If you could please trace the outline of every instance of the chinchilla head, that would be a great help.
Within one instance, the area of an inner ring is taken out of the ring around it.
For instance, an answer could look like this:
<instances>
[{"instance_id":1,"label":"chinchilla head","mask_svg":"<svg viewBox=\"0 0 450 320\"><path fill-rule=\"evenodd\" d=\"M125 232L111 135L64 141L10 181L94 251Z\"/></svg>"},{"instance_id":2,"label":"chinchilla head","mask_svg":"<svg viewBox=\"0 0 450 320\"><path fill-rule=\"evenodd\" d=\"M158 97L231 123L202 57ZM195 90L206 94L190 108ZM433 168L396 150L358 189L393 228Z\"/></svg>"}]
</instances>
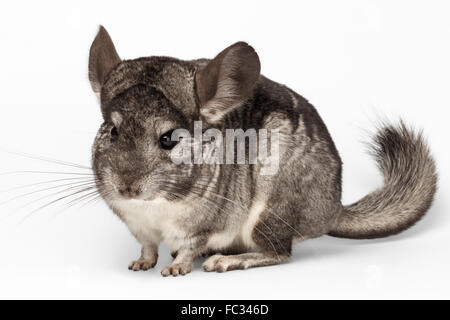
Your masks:
<instances>
[{"instance_id":1,"label":"chinchilla head","mask_svg":"<svg viewBox=\"0 0 450 320\"><path fill-rule=\"evenodd\" d=\"M121 60L105 28L101 27L90 49L89 66L89 78L93 89L99 97L104 121L100 127L92 149L92 163L99 190L104 197L110 199L136 199L151 200L161 198L173 200L183 197L198 180L201 165L177 164L171 159L171 152L176 143L172 137L172 131L182 128L192 132L194 121L203 120L206 126L219 126L226 113L248 100L252 93L259 76L259 60L254 50L245 43L239 42L224 50L213 60L182 61L177 59L165 57L151 57L132 60Z\"/></svg>"}]
</instances>

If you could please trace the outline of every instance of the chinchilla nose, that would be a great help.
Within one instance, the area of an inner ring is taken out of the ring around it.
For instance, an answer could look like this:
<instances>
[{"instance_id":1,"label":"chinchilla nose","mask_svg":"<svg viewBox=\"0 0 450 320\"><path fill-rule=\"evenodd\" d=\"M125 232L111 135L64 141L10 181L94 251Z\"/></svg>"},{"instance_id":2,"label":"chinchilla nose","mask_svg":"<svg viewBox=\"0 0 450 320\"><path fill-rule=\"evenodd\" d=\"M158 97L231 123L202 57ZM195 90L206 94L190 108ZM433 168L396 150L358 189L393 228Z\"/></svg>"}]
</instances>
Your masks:
<instances>
[{"instance_id":1,"label":"chinchilla nose","mask_svg":"<svg viewBox=\"0 0 450 320\"><path fill-rule=\"evenodd\" d=\"M119 189L119 193L123 196L127 198L135 198L139 196L142 192L142 191L139 187L133 186L121 186Z\"/></svg>"}]
</instances>

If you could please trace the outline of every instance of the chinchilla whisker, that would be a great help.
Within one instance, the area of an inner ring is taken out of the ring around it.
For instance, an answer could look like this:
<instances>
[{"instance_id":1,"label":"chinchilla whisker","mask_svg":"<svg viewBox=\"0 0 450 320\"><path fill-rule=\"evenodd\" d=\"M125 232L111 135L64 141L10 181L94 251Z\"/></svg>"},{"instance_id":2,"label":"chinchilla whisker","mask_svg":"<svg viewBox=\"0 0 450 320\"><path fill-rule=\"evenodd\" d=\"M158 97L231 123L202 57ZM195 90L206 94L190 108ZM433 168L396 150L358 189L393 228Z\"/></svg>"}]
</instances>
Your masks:
<instances>
[{"instance_id":1,"label":"chinchilla whisker","mask_svg":"<svg viewBox=\"0 0 450 320\"><path fill-rule=\"evenodd\" d=\"M86 188L73 192L68 195L63 196L59 198L49 202L35 209L25 216L21 221L22 224L27 218L28 218L35 213L47 207L59 202L63 200L77 195L83 192L86 192L95 188L96 187L86 187Z\"/></svg>"},{"instance_id":2,"label":"chinchilla whisker","mask_svg":"<svg viewBox=\"0 0 450 320\"><path fill-rule=\"evenodd\" d=\"M91 176L95 176L94 175L93 173L65 172L51 171L37 171L29 170L31 171L24 170L26 171L16 171L0 172L0 175L22 174L52 174L71 175Z\"/></svg>"},{"instance_id":3,"label":"chinchilla whisker","mask_svg":"<svg viewBox=\"0 0 450 320\"><path fill-rule=\"evenodd\" d=\"M58 212L56 214L61 213L77 205L81 204L79 207L80 209L102 198L102 197L106 197L113 192L113 190L101 191L97 189L94 190L94 191L76 198L67 203L67 205Z\"/></svg>"},{"instance_id":4,"label":"chinchilla whisker","mask_svg":"<svg viewBox=\"0 0 450 320\"><path fill-rule=\"evenodd\" d=\"M84 199L88 201L84 201L86 202L84 203L79 207L82 208L102 198L102 195L98 193L92 197L89 199Z\"/></svg>"},{"instance_id":5,"label":"chinchilla whisker","mask_svg":"<svg viewBox=\"0 0 450 320\"><path fill-rule=\"evenodd\" d=\"M94 190L94 191L88 193L80 196L67 202L67 205L69 205L69 208L79 203L81 202L79 201L85 200L85 199L95 195L99 195L98 190Z\"/></svg>"},{"instance_id":6,"label":"chinchilla whisker","mask_svg":"<svg viewBox=\"0 0 450 320\"><path fill-rule=\"evenodd\" d=\"M76 181L78 182L73 182L67 183L60 185L44 188L21 194L13 197L5 201L1 202L0 201L0 206L8 203L17 199L23 198L32 195L42 192L46 191L65 187L70 186L74 186L71 188L82 187L88 185L92 185L96 182L92 181L88 181L90 182L84 181Z\"/></svg>"},{"instance_id":7,"label":"chinchilla whisker","mask_svg":"<svg viewBox=\"0 0 450 320\"><path fill-rule=\"evenodd\" d=\"M29 154L27 153L9 150L8 150L1 148L0 151L11 154L28 158L47 162L56 164L61 165L79 168L82 169L92 170L90 167L74 163L51 158L38 155Z\"/></svg>"},{"instance_id":8,"label":"chinchilla whisker","mask_svg":"<svg viewBox=\"0 0 450 320\"><path fill-rule=\"evenodd\" d=\"M55 216L62 213L63 212L69 210L69 209L86 201L87 200L92 199L90 198L95 197L99 194L97 190L95 190L93 191L88 193L77 197L76 198L71 200L64 205L65 206L53 215Z\"/></svg>"},{"instance_id":9,"label":"chinchilla whisker","mask_svg":"<svg viewBox=\"0 0 450 320\"><path fill-rule=\"evenodd\" d=\"M39 185L43 185L48 184L65 181L75 180L82 181L88 181L93 179L90 177L74 177L72 178L55 179L51 180L45 181L29 184L18 186L8 189L0 190L0 193L4 193L9 192L20 189L22 189Z\"/></svg>"},{"instance_id":10,"label":"chinchilla whisker","mask_svg":"<svg viewBox=\"0 0 450 320\"><path fill-rule=\"evenodd\" d=\"M106 190L101 187L101 188L97 189L99 190L99 197L103 197L104 199L108 199L109 196L114 193L114 190L112 189Z\"/></svg>"},{"instance_id":11,"label":"chinchilla whisker","mask_svg":"<svg viewBox=\"0 0 450 320\"><path fill-rule=\"evenodd\" d=\"M59 194L63 194L68 192L72 192L66 196L68 196L68 197L78 193L78 191L90 190L95 188L94 186L90 186L85 188L81 187L70 187L60 191L49 194L46 195L33 200L26 203L18 207L17 207L2 218L2 220L8 219L10 217L14 214L18 212L26 207L39 202L47 198L55 196ZM73 191L73 190L79 190L74 192ZM79 188L83 188L84 189L79 189Z\"/></svg>"},{"instance_id":12,"label":"chinchilla whisker","mask_svg":"<svg viewBox=\"0 0 450 320\"><path fill-rule=\"evenodd\" d=\"M37 199L33 199L33 200L28 202L17 208L12 212L4 217L6 218L10 217L13 214L19 210L20 210L28 206L48 198L51 197L68 192L79 189L79 188L83 188L83 186L77 186L75 187L70 187L63 190L49 194L48 194ZM93 189L95 188L92 184L91 188Z\"/></svg>"},{"instance_id":13,"label":"chinchilla whisker","mask_svg":"<svg viewBox=\"0 0 450 320\"><path fill-rule=\"evenodd\" d=\"M111 191L104 193L103 194L97 189L92 192L89 193L84 196L80 197L82 199L78 199L79 201L74 205L78 204L82 204L80 206L80 208L82 208L91 203L102 198L103 197L111 193Z\"/></svg>"}]
</instances>

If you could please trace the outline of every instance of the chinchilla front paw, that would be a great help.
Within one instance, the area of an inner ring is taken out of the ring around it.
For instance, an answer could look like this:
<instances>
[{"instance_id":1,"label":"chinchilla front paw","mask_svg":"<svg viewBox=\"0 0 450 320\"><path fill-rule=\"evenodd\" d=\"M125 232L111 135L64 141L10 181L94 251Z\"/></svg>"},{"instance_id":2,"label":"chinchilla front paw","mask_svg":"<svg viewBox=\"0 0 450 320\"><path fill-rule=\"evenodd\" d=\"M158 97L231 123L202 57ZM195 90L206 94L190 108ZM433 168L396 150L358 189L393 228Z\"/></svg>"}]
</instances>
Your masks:
<instances>
[{"instance_id":1,"label":"chinchilla front paw","mask_svg":"<svg viewBox=\"0 0 450 320\"><path fill-rule=\"evenodd\" d=\"M130 262L129 266L128 264L128 269L130 270L137 271L141 270L145 271L155 266L157 261L156 259L146 259L140 258L140 259Z\"/></svg>"},{"instance_id":2,"label":"chinchilla front paw","mask_svg":"<svg viewBox=\"0 0 450 320\"><path fill-rule=\"evenodd\" d=\"M192 264L188 263L176 263L178 264L173 264L162 269L161 274L161 275L165 277L171 275L173 276L184 275L191 272Z\"/></svg>"}]
</instances>

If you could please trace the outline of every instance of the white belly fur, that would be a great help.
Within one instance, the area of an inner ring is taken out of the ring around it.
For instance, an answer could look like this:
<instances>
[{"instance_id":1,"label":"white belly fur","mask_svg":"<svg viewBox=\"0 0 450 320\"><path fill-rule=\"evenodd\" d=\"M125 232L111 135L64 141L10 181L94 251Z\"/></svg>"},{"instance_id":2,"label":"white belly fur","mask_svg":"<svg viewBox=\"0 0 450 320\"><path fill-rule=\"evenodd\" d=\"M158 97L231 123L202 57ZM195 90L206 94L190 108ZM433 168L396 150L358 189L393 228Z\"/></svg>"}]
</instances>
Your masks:
<instances>
[{"instance_id":1,"label":"white belly fur","mask_svg":"<svg viewBox=\"0 0 450 320\"><path fill-rule=\"evenodd\" d=\"M143 245L145 242L158 243L162 241L167 243L171 250L175 251L182 246L182 242L186 239L187 235L185 231L179 223L180 219L187 219L192 208L185 205L172 203L162 199L158 199L153 201L131 200L117 200L111 205L118 211L121 218L126 224L130 230ZM265 209L265 201L256 201L250 209L248 217L240 228L235 225L233 229L228 229L221 232L212 234L209 238L207 243L207 247L214 250L219 250L227 248L236 241L242 244L249 249L255 249L256 245L252 239L252 234L256 224L258 223L260 215Z\"/></svg>"},{"instance_id":2,"label":"white belly fur","mask_svg":"<svg viewBox=\"0 0 450 320\"><path fill-rule=\"evenodd\" d=\"M185 205L169 202L163 199L157 199L153 201L133 200L121 200L115 201L112 205L118 212L121 218L126 224L130 230L135 236L140 243L144 244L145 242L152 243L159 243L163 241L167 243L171 250L176 250L181 246L181 242L186 238L186 233L180 224L179 219L183 217L188 217L191 208Z\"/></svg>"}]
</instances>

